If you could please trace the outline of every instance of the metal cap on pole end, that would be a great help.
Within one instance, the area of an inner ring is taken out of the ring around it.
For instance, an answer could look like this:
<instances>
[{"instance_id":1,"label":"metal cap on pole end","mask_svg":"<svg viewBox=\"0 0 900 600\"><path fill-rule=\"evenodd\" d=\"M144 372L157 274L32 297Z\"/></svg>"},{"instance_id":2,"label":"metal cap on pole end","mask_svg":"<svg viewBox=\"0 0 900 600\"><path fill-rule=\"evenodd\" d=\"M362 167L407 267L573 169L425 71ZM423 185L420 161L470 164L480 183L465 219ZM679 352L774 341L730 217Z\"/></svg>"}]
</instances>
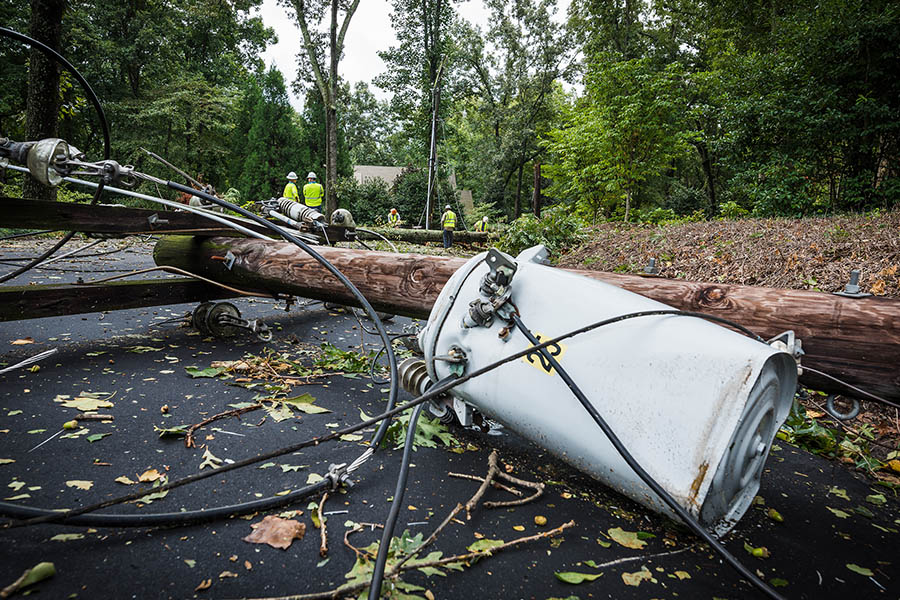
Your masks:
<instances>
[{"instance_id":1,"label":"metal cap on pole end","mask_svg":"<svg viewBox=\"0 0 900 600\"><path fill-rule=\"evenodd\" d=\"M842 291L833 293L836 295L853 298L861 298L871 296L871 293L861 292L859 284L860 272L859 268L851 270L850 279Z\"/></svg>"}]
</instances>

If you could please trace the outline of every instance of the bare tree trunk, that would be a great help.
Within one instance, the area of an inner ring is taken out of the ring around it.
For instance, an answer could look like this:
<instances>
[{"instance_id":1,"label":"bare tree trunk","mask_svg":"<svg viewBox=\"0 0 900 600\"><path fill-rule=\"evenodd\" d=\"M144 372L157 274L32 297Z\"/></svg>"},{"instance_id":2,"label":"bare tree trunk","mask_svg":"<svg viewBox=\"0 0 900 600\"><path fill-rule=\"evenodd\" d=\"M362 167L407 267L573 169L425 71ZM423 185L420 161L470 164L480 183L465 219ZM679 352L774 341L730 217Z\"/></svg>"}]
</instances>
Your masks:
<instances>
[{"instance_id":1,"label":"bare tree trunk","mask_svg":"<svg viewBox=\"0 0 900 600\"><path fill-rule=\"evenodd\" d=\"M523 171L524 165L520 162L518 169L518 173L516 191L514 209L514 215L517 220L521 215L521 191L523 175Z\"/></svg>"},{"instance_id":2,"label":"bare tree trunk","mask_svg":"<svg viewBox=\"0 0 900 600\"><path fill-rule=\"evenodd\" d=\"M534 215L539 218L541 215L542 202L541 187L541 165L539 161L534 161L534 177L533 186L532 207Z\"/></svg>"},{"instance_id":3,"label":"bare tree trunk","mask_svg":"<svg viewBox=\"0 0 900 600\"><path fill-rule=\"evenodd\" d=\"M631 201L631 188L627 188L625 193L626 199L625 213L624 220L626 223L629 222L630 207Z\"/></svg>"},{"instance_id":4,"label":"bare tree trunk","mask_svg":"<svg viewBox=\"0 0 900 600\"><path fill-rule=\"evenodd\" d=\"M328 89L328 96L325 100L327 141L326 142L326 187L325 215L327 220L337 207L336 189L338 145L337 140L337 113L336 108L338 65L341 52L338 48L337 38L338 20L338 0L331 0L331 22L329 34L330 54Z\"/></svg>"},{"instance_id":5,"label":"bare tree trunk","mask_svg":"<svg viewBox=\"0 0 900 600\"><path fill-rule=\"evenodd\" d=\"M26 105L26 139L37 140L57 136L57 128L60 67L55 61L46 57L40 50L32 49L30 55L28 90ZM61 49L62 17L65 6L65 0L32 0L29 32L31 37L58 51ZM23 197L44 200L56 200L56 190L42 185L30 177L26 177L23 189Z\"/></svg>"}]
</instances>

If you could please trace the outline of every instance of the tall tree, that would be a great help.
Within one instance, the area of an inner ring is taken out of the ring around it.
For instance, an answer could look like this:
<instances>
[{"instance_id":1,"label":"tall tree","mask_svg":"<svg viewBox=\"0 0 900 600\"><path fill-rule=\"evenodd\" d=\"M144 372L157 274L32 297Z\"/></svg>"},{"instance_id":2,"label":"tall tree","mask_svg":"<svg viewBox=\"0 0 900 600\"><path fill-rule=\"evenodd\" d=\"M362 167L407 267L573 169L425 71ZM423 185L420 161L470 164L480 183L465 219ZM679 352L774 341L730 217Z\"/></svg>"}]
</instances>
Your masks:
<instances>
[{"instance_id":1,"label":"tall tree","mask_svg":"<svg viewBox=\"0 0 900 600\"><path fill-rule=\"evenodd\" d=\"M335 185L338 172L338 117L337 113L339 86L338 65L344 49L344 42L350 22L359 4L359 0L352 0L344 6L339 0L284 0L293 9L302 33L305 60L314 77L315 84L320 94L325 108L326 124L326 217L330 215L337 207L336 189ZM311 29L310 24L317 25L321 22L326 9L330 15L326 45L324 33ZM325 46L328 50L327 70L323 68L325 59L324 52ZM343 9L343 21L339 16Z\"/></svg>"},{"instance_id":2,"label":"tall tree","mask_svg":"<svg viewBox=\"0 0 900 600\"><path fill-rule=\"evenodd\" d=\"M257 201L280 195L285 183L285 175L305 160L298 130L292 120L293 111L289 102L283 77L280 71L271 67L263 77L259 96L251 118L251 124L246 143L240 151L245 156L239 182L242 201Z\"/></svg>"},{"instance_id":3,"label":"tall tree","mask_svg":"<svg viewBox=\"0 0 900 600\"><path fill-rule=\"evenodd\" d=\"M60 65L35 47L30 54L27 104L26 111L26 139L33 140L56 137L59 105ZM61 48L62 30L62 18L66 0L32 0L29 28L30 36L59 52ZM55 199L55 190L44 186L28 176L25 180L23 193L25 197L47 200Z\"/></svg>"}]
</instances>

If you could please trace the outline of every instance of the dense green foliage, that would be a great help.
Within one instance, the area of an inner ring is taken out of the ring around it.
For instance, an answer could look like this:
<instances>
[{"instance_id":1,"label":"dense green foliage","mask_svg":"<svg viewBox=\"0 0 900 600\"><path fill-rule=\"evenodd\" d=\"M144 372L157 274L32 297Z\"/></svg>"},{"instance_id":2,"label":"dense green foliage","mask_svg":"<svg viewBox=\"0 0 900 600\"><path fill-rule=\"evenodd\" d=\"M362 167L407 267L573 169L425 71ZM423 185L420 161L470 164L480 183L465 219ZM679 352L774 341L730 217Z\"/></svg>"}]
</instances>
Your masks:
<instances>
[{"instance_id":1,"label":"dense green foliage","mask_svg":"<svg viewBox=\"0 0 900 600\"><path fill-rule=\"evenodd\" d=\"M529 212L536 174L544 206L563 205L542 218L550 228L561 211L588 223L610 218L654 222L697 218L816 214L889 208L900 200L900 5L889 0L792 0L782 3L728 0L585 0L571 3L565 16L556 15L555 0L484 0L488 22L477 26L460 19L457 0L391 0L396 44L380 53L387 68L373 80L390 98L381 101L365 83L337 82L337 202L354 212L360 224L375 222L395 206L407 223L419 223L426 194L433 100L438 96L436 215L458 193L448 185L453 174L458 188L471 190L477 207L464 221L487 214L493 223ZM234 186L247 201L280 194L288 171L325 173L328 112L302 55L294 86L308 91L300 115L289 106L281 73L264 70L258 55L274 38L255 11L261 0L221 3L210 0L130 0L98 9L94 2L71 0L63 17L63 53L82 70L101 98L111 122L114 158L159 175L174 176L139 150L145 146L222 191ZM0 38L0 134L23 140L28 54L23 46ZM59 134L95 158L100 154L99 127L81 88L64 72L60 84ZM350 178L354 164L404 165L407 171L392 187L382 182L358 184ZM29 3L4 3L0 18L8 26L27 32ZM285 2L290 19L301 5L307 12L329 3ZM523 240L538 223L528 219L511 231ZM323 49L328 45L324 16L313 36ZM356 23L347 36L356 36L365 24Z\"/></svg>"}]
</instances>

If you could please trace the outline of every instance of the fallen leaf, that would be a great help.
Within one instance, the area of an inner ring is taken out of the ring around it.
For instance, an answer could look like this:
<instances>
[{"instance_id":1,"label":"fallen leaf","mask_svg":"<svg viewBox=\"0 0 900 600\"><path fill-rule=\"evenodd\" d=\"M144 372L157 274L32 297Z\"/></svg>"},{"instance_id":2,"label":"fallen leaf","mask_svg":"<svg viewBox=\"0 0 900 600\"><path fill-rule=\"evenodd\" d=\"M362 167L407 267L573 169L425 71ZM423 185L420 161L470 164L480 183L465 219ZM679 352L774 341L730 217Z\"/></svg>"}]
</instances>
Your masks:
<instances>
[{"instance_id":1,"label":"fallen leaf","mask_svg":"<svg viewBox=\"0 0 900 600\"><path fill-rule=\"evenodd\" d=\"M547 524L547 518L543 516L539 515L538 515L533 518L535 524L539 526L543 526Z\"/></svg>"},{"instance_id":2,"label":"fallen leaf","mask_svg":"<svg viewBox=\"0 0 900 600\"><path fill-rule=\"evenodd\" d=\"M190 568L194 568L196 564L196 560L194 559L185 559L184 561L186 565Z\"/></svg>"},{"instance_id":3,"label":"fallen leaf","mask_svg":"<svg viewBox=\"0 0 900 600\"><path fill-rule=\"evenodd\" d=\"M678 570L680 571L675 571L674 573L677 577L679 580L690 579L691 577L689 573L685 571L682 571Z\"/></svg>"},{"instance_id":4,"label":"fallen leaf","mask_svg":"<svg viewBox=\"0 0 900 600\"><path fill-rule=\"evenodd\" d=\"M31 497L30 494L25 493L14 496L4 498L4 500L11 501L19 500L23 499L27 499Z\"/></svg>"},{"instance_id":5,"label":"fallen leaf","mask_svg":"<svg viewBox=\"0 0 900 600\"><path fill-rule=\"evenodd\" d=\"M211 587L212 583L212 578L208 579L202 580L200 584L196 587L194 591L196 592L208 589Z\"/></svg>"},{"instance_id":6,"label":"fallen leaf","mask_svg":"<svg viewBox=\"0 0 900 600\"><path fill-rule=\"evenodd\" d=\"M878 279L870 286L870 290L873 295L880 296L886 294L886 284L884 280Z\"/></svg>"},{"instance_id":7,"label":"fallen leaf","mask_svg":"<svg viewBox=\"0 0 900 600\"><path fill-rule=\"evenodd\" d=\"M357 434L344 434L338 437L343 441L354 442L363 440L364 436Z\"/></svg>"},{"instance_id":8,"label":"fallen leaf","mask_svg":"<svg viewBox=\"0 0 900 600\"><path fill-rule=\"evenodd\" d=\"M767 547L754 547L746 542L744 542L743 546L746 551L753 556L759 558L770 558L770 553Z\"/></svg>"},{"instance_id":9,"label":"fallen leaf","mask_svg":"<svg viewBox=\"0 0 900 600\"><path fill-rule=\"evenodd\" d=\"M841 510L826 506L826 508L839 518L843 518L841 519L848 518L850 515L846 512Z\"/></svg>"},{"instance_id":10,"label":"fallen leaf","mask_svg":"<svg viewBox=\"0 0 900 600\"><path fill-rule=\"evenodd\" d=\"M216 470L222 464L223 460L215 456L207 448L202 456L203 460L204 459L199 468L201 470L208 466Z\"/></svg>"},{"instance_id":11,"label":"fallen leaf","mask_svg":"<svg viewBox=\"0 0 900 600\"><path fill-rule=\"evenodd\" d=\"M836 487L831 487L827 495L834 495L843 499L850 501L849 497L844 489Z\"/></svg>"},{"instance_id":12,"label":"fallen leaf","mask_svg":"<svg viewBox=\"0 0 900 600\"><path fill-rule=\"evenodd\" d=\"M639 586L642 581L654 581L652 572L643 565L641 570L637 572L631 573L624 572L621 576L625 584L631 586Z\"/></svg>"},{"instance_id":13,"label":"fallen leaf","mask_svg":"<svg viewBox=\"0 0 900 600\"><path fill-rule=\"evenodd\" d=\"M127 485L133 485L137 482L131 480L129 477L125 476L121 476L113 480L116 482Z\"/></svg>"},{"instance_id":14,"label":"fallen leaf","mask_svg":"<svg viewBox=\"0 0 900 600\"><path fill-rule=\"evenodd\" d=\"M867 568L854 564L850 563L845 565L847 569L848 569L858 574L865 576L870 577L874 575L873 571Z\"/></svg>"},{"instance_id":15,"label":"fallen leaf","mask_svg":"<svg viewBox=\"0 0 900 600\"><path fill-rule=\"evenodd\" d=\"M497 540L484 538L470 544L467 548L470 552L487 552L496 547L503 545L505 542L502 540Z\"/></svg>"},{"instance_id":16,"label":"fallen leaf","mask_svg":"<svg viewBox=\"0 0 900 600\"><path fill-rule=\"evenodd\" d=\"M882 494L875 494L866 496L866 501L873 504L878 505L882 505L887 502L885 496Z\"/></svg>"},{"instance_id":17,"label":"fallen leaf","mask_svg":"<svg viewBox=\"0 0 900 600\"><path fill-rule=\"evenodd\" d=\"M83 395L73 399L63 400L61 403L63 407L74 408L83 412L93 412L98 410L101 408L110 408L114 406L114 403L93 396Z\"/></svg>"},{"instance_id":18,"label":"fallen leaf","mask_svg":"<svg viewBox=\"0 0 900 600\"><path fill-rule=\"evenodd\" d=\"M784 522L784 518L777 510L773 508L769 508L766 514L771 519L777 522Z\"/></svg>"},{"instance_id":19,"label":"fallen leaf","mask_svg":"<svg viewBox=\"0 0 900 600\"><path fill-rule=\"evenodd\" d=\"M320 482L325 478L315 473L310 473L305 484L310 485Z\"/></svg>"},{"instance_id":20,"label":"fallen leaf","mask_svg":"<svg viewBox=\"0 0 900 600\"><path fill-rule=\"evenodd\" d=\"M18 491L27 484L23 481L14 480L9 483L7 486L15 491Z\"/></svg>"},{"instance_id":21,"label":"fallen leaf","mask_svg":"<svg viewBox=\"0 0 900 600\"><path fill-rule=\"evenodd\" d=\"M519 531L520 532L525 530L525 527L521 525L516 525L512 527L515 531Z\"/></svg>"},{"instance_id":22,"label":"fallen leaf","mask_svg":"<svg viewBox=\"0 0 900 600\"><path fill-rule=\"evenodd\" d=\"M227 570L222 572L217 576L221 579L226 578L234 578L238 577L238 574Z\"/></svg>"},{"instance_id":23,"label":"fallen leaf","mask_svg":"<svg viewBox=\"0 0 900 600\"><path fill-rule=\"evenodd\" d=\"M15 459L4 458L0 458L0 465L10 464L16 462Z\"/></svg>"},{"instance_id":24,"label":"fallen leaf","mask_svg":"<svg viewBox=\"0 0 900 600\"><path fill-rule=\"evenodd\" d=\"M93 485L93 481L79 480L70 480L65 482L68 487L76 488L82 490L89 490Z\"/></svg>"},{"instance_id":25,"label":"fallen leaf","mask_svg":"<svg viewBox=\"0 0 900 600\"><path fill-rule=\"evenodd\" d=\"M330 410L316 405L314 404L316 400L314 397L307 393L300 396L282 399L281 401L290 405L300 411L309 414L315 414L330 413Z\"/></svg>"},{"instance_id":26,"label":"fallen leaf","mask_svg":"<svg viewBox=\"0 0 900 600\"><path fill-rule=\"evenodd\" d=\"M887 462L888 466L894 471L900 473L900 459L893 459Z\"/></svg>"},{"instance_id":27,"label":"fallen leaf","mask_svg":"<svg viewBox=\"0 0 900 600\"><path fill-rule=\"evenodd\" d=\"M278 466L276 463L272 462L268 462L261 465L257 469L264 469L273 467Z\"/></svg>"},{"instance_id":28,"label":"fallen leaf","mask_svg":"<svg viewBox=\"0 0 900 600\"><path fill-rule=\"evenodd\" d=\"M201 369L194 367L185 367L186 372L193 378L214 378L222 373L227 369L220 367L216 368L212 367Z\"/></svg>"},{"instance_id":29,"label":"fallen leaf","mask_svg":"<svg viewBox=\"0 0 900 600\"><path fill-rule=\"evenodd\" d=\"M555 572L554 575L561 581L571 584L579 584L588 581L592 581L597 579L603 575L603 573L593 574L574 572Z\"/></svg>"},{"instance_id":30,"label":"fallen leaf","mask_svg":"<svg viewBox=\"0 0 900 600\"><path fill-rule=\"evenodd\" d=\"M53 577L56 573L54 564L50 562L41 562L31 568L26 570L21 577L7 587L3 589L3 597L10 596L19 590L48 578Z\"/></svg>"},{"instance_id":31,"label":"fallen leaf","mask_svg":"<svg viewBox=\"0 0 900 600\"><path fill-rule=\"evenodd\" d=\"M152 482L158 480L161 476L157 469L149 469L143 473L138 476L139 482Z\"/></svg>"},{"instance_id":32,"label":"fallen leaf","mask_svg":"<svg viewBox=\"0 0 900 600\"><path fill-rule=\"evenodd\" d=\"M296 472L300 470L302 466L283 464L278 466L282 467L281 468L283 473L286 473L292 471Z\"/></svg>"},{"instance_id":33,"label":"fallen leaf","mask_svg":"<svg viewBox=\"0 0 900 600\"><path fill-rule=\"evenodd\" d=\"M60 533L62 534L57 534L50 538L51 541L68 541L80 539L84 539L84 534L78 533Z\"/></svg>"},{"instance_id":34,"label":"fallen leaf","mask_svg":"<svg viewBox=\"0 0 900 600\"><path fill-rule=\"evenodd\" d=\"M140 346L135 346L129 347L127 351L133 353L137 353L139 354L151 352L163 350L163 348L159 348L147 346L142 346L138 345Z\"/></svg>"},{"instance_id":35,"label":"fallen leaf","mask_svg":"<svg viewBox=\"0 0 900 600\"><path fill-rule=\"evenodd\" d=\"M784 587L788 585L788 581L784 579L780 578L773 578L771 579L770 580L770 584L774 587Z\"/></svg>"},{"instance_id":36,"label":"fallen leaf","mask_svg":"<svg viewBox=\"0 0 900 600\"><path fill-rule=\"evenodd\" d=\"M618 527L607 530L609 537L621 545L628 548L635 549L642 549L646 544L646 542L640 539L637 532L625 531Z\"/></svg>"},{"instance_id":37,"label":"fallen leaf","mask_svg":"<svg viewBox=\"0 0 900 600\"><path fill-rule=\"evenodd\" d=\"M97 434L93 434L86 437L86 440L91 443L98 441L113 434L109 433L99 433Z\"/></svg>"},{"instance_id":38,"label":"fallen leaf","mask_svg":"<svg viewBox=\"0 0 900 600\"><path fill-rule=\"evenodd\" d=\"M31 344L35 343L34 339L30 337L25 338L17 339L11 342L11 345L22 345Z\"/></svg>"},{"instance_id":39,"label":"fallen leaf","mask_svg":"<svg viewBox=\"0 0 900 600\"><path fill-rule=\"evenodd\" d=\"M248 570L252 570L252 564L250 561L246 560L245 559L244 564L245 568Z\"/></svg>"},{"instance_id":40,"label":"fallen leaf","mask_svg":"<svg viewBox=\"0 0 900 600\"><path fill-rule=\"evenodd\" d=\"M306 525L291 519L284 519L269 514L261 521L250 525L254 531L242 540L251 543L265 543L275 548L288 549L294 539L302 539L305 533Z\"/></svg>"}]
</instances>

